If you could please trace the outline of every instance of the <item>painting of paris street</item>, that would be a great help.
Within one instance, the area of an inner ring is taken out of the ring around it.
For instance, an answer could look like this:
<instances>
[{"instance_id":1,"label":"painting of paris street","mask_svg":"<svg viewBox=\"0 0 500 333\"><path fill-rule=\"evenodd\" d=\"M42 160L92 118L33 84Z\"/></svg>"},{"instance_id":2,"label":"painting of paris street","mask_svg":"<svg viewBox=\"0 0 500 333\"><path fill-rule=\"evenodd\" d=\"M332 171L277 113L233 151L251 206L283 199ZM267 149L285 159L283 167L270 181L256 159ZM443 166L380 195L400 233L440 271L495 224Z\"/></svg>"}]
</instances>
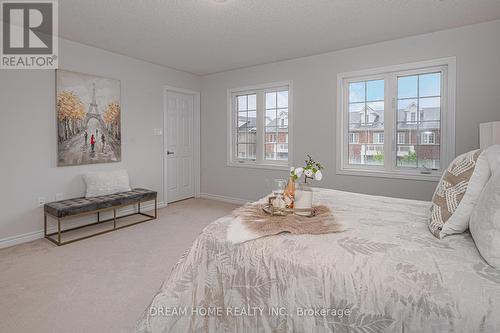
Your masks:
<instances>
[{"instance_id":1,"label":"painting of paris street","mask_svg":"<svg viewBox=\"0 0 500 333\"><path fill-rule=\"evenodd\" d=\"M121 126L120 81L116 80L63 70L56 70L57 95L58 160L58 166L64 166L101 163L117 162L121 160Z\"/></svg>"}]
</instances>

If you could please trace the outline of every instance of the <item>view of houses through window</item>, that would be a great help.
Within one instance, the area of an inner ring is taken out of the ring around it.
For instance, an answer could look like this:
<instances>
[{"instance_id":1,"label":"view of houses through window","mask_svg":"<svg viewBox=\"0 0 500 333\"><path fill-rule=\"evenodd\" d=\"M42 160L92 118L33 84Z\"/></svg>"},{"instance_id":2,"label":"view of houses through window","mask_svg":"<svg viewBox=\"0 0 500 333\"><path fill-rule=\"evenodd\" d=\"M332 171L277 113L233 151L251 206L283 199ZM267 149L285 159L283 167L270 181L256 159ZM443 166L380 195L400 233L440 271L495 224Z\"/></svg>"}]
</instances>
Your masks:
<instances>
[{"instance_id":1,"label":"view of houses through window","mask_svg":"<svg viewBox=\"0 0 500 333\"><path fill-rule=\"evenodd\" d=\"M241 163L248 162L256 164L287 164L289 156L289 92L288 87L281 87L275 88L268 88L256 89L251 91L234 93L232 97L234 110L231 111L233 120L236 125L231 132L235 134L232 156L234 160Z\"/></svg>"},{"instance_id":2,"label":"view of houses through window","mask_svg":"<svg viewBox=\"0 0 500 333\"><path fill-rule=\"evenodd\" d=\"M402 167L440 169L440 144L439 140L441 125L441 72L436 73L428 73L416 75L400 76L397 79L397 132L404 137L404 142L397 142L397 166Z\"/></svg>"},{"instance_id":3,"label":"view of houses through window","mask_svg":"<svg viewBox=\"0 0 500 333\"><path fill-rule=\"evenodd\" d=\"M349 136L357 139L349 143L349 164L377 165L384 165L384 80L372 80L368 81L353 82L349 84Z\"/></svg>"},{"instance_id":4,"label":"view of houses through window","mask_svg":"<svg viewBox=\"0 0 500 333\"><path fill-rule=\"evenodd\" d=\"M381 75L380 79L348 81L346 85L348 93L348 164L355 165L379 166L384 165L385 153L395 147L395 166L401 168L417 168L440 169L441 108L442 86L442 71L423 72L419 70L418 74L410 75ZM395 125L384 123L386 112L392 112L392 108L386 108L385 101L393 100L396 107L395 114ZM384 137L387 130L392 137L387 143ZM394 86L396 91L385 91L387 86ZM396 80L389 85L385 84L390 80ZM394 139L396 146L391 146Z\"/></svg>"},{"instance_id":5,"label":"view of houses through window","mask_svg":"<svg viewBox=\"0 0 500 333\"><path fill-rule=\"evenodd\" d=\"M237 129L237 140L236 144L237 150L237 155L239 159L256 160L256 125L257 109L256 94L249 94L247 95L241 95L237 96L237 120L238 124Z\"/></svg>"},{"instance_id":6,"label":"view of houses through window","mask_svg":"<svg viewBox=\"0 0 500 333\"><path fill-rule=\"evenodd\" d=\"M265 95L265 107L266 111L265 120L265 160L279 160L288 161L288 90L283 91L279 91L267 92Z\"/></svg>"}]
</instances>

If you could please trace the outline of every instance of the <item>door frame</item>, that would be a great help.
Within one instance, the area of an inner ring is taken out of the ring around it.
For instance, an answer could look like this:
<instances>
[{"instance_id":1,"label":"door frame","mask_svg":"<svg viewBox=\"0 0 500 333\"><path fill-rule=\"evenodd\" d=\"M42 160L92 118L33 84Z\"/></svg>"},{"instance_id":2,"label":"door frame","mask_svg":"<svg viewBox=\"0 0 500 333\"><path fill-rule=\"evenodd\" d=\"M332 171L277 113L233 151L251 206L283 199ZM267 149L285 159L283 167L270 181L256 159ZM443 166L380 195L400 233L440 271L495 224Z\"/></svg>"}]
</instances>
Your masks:
<instances>
[{"instance_id":1,"label":"door frame","mask_svg":"<svg viewBox=\"0 0 500 333\"><path fill-rule=\"evenodd\" d=\"M163 89L163 151L162 149L163 172L162 176L164 205L168 206L167 189L167 160L166 150L168 146L167 141L166 129L168 128L167 119L166 115L168 106L167 100L169 91L193 96L193 111L194 115L193 120L193 166L194 190L194 198L200 198L200 162L201 158L200 143L200 139L201 129L200 125L201 113L201 95L199 91L179 88L173 86L165 85Z\"/></svg>"}]
</instances>

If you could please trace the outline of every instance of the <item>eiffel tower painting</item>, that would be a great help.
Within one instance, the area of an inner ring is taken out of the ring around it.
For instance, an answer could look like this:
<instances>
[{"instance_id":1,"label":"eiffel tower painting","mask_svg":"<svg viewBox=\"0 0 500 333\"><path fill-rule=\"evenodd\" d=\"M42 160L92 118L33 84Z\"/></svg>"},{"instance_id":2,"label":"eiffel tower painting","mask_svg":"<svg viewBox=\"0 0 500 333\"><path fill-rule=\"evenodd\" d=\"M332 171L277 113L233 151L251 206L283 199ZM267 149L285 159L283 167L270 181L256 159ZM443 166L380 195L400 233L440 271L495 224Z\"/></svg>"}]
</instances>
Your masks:
<instances>
[{"instance_id":1,"label":"eiffel tower painting","mask_svg":"<svg viewBox=\"0 0 500 333\"><path fill-rule=\"evenodd\" d=\"M120 81L113 79L106 78L63 70L56 70L57 92L58 146L58 166L63 166L102 163L117 162L121 160L121 126Z\"/></svg>"},{"instance_id":2,"label":"eiffel tower painting","mask_svg":"<svg viewBox=\"0 0 500 333\"><path fill-rule=\"evenodd\" d=\"M95 92L95 82L93 82L92 85L92 99L90 104L89 105L88 114L98 114L97 107L96 97Z\"/></svg>"},{"instance_id":3,"label":"eiffel tower painting","mask_svg":"<svg viewBox=\"0 0 500 333\"><path fill-rule=\"evenodd\" d=\"M88 123L91 119L96 119L99 123L100 126L103 130L106 127L101 116L98 111L98 105L96 101L95 81L92 84L92 98L90 103L88 109L84 123Z\"/></svg>"}]
</instances>

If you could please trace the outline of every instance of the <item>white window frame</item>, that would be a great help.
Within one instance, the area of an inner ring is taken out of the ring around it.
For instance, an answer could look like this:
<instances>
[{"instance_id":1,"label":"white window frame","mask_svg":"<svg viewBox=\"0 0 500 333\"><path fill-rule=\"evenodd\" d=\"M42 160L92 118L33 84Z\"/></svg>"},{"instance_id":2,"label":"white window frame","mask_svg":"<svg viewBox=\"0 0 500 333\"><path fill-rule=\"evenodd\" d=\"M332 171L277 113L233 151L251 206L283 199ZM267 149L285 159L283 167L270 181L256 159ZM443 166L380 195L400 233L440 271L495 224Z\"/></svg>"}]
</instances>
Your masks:
<instances>
[{"instance_id":1,"label":"white window frame","mask_svg":"<svg viewBox=\"0 0 500 333\"><path fill-rule=\"evenodd\" d=\"M439 180L443 172L455 156L455 113L456 79L456 57L438 59L350 72L337 74L337 143L336 148L337 174L389 178L435 181ZM442 86L441 90L443 95L441 99L441 129L440 170L429 170L420 169L400 168L396 166L397 142L397 130L396 126L397 108L397 87L393 86L397 83L397 76L406 75L413 75L430 72L437 69L442 70ZM354 165L349 164L348 153L349 134L348 125L348 88L348 83L377 79L385 79L384 84L384 134L384 166Z\"/></svg>"},{"instance_id":2,"label":"white window frame","mask_svg":"<svg viewBox=\"0 0 500 333\"><path fill-rule=\"evenodd\" d=\"M277 170L288 170L293 160L293 81L282 81L237 88L231 88L227 90L227 166L234 167L255 168ZM288 88L288 161L279 161L265 160L265 93L278 90ZM236 157L236 145L235 110L236 106L234 96L241 94L250 94L253 93L257 94L257 122L256 155L256 160L241 160Z\"/></svg>"}]
</instances>

